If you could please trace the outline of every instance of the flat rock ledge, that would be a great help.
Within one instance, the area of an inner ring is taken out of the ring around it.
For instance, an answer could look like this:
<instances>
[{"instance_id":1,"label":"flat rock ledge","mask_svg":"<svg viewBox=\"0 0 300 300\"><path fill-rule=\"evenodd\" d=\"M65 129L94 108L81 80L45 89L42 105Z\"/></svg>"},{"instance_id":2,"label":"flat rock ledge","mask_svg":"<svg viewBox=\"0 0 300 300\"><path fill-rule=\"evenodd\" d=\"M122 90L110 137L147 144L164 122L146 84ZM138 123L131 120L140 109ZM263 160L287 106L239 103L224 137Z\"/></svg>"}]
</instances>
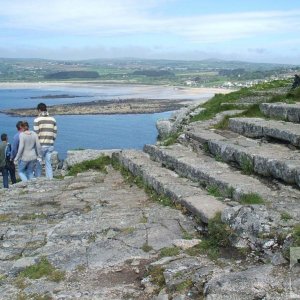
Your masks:
<instances>
[{"instance_id":1,"label":"flat rock ledge","mask_svg":"<svg viewBox=\"0 0 300 300\"><path fill-rule=\"evenodd\" d=\"M277 266L269 264L265 265L254 259L254 251L242 265L240 259L221 257L218 262L212 261L205 255L192 256L187 250L200 242L196 229L198 225L193 219L179 210L164 206L152 201L144 191L136 186L127 183L118 171L108 167L107 174L91 171L57 180L36 179L25 183L18 183L7 190L0 190L0 284L0 299L7 299L128 299L199 299L203 297L210 299L286 299L289 292L288 269L285 265ZM21 275L28 267L36 265L43 259L49 262L60 277L46 276L36 279ZM176 253L162 255L164 249L173 249L176 245ZM163 278L164 286L158 285L158 278ZM193 241L186 240L186 236L194 237Z\"/></svg>"}]
</instances>

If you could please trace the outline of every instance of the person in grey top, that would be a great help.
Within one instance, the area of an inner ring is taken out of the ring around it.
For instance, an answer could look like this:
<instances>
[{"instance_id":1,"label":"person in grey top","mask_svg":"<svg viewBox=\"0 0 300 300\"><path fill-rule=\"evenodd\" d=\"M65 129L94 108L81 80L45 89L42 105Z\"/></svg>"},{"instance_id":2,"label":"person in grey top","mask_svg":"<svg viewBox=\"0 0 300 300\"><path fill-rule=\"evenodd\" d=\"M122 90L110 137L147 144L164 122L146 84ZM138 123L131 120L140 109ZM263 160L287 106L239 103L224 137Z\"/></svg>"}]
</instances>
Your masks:
<instances>
[{"instance_id":1,"label":"person in grey top","mask_svg":"<svg viewBox=\"0 0 300 300\"><path fill-rule=\"evenodd\" d=\"M20 177L22 181L26 181L32 179L34 175L33 173L38 160L40 160L42 154L41 150L41 146L37 134L34 132L29 130L28 122L24 121L22 125L23 132L20 133L19 140L19 146L17 154L15 158L15 162L18 163L18 172Z\"/></svg>"}]
</instances>

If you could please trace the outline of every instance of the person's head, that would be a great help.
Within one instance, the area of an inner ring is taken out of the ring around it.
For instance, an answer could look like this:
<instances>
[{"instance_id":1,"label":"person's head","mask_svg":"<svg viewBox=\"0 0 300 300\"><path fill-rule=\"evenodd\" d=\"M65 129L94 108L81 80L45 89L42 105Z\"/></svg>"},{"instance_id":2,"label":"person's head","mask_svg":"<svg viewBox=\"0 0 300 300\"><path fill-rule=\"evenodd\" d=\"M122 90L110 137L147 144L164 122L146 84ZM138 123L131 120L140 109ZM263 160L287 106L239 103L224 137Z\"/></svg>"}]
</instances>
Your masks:
<instances>
[{"instance_id":1,"label":"person's head","mask_svg":"<svg viewBox=\"0 0 300 300\"><path fill-rule=\"evenodd\" d=\"M21 127L23 131L29 130L29 125L27 121L23 121Z\"/></svg>"},{"instance_id":2,"label":"person's head","mask_svg":"<svg viewBox=\"0 0 300 300\"><path fill-rule=\"evenodd\" d=\"M16 127L18 131L22 129L22 127L23 121L19 121L16 123Z\"/></svg>"},{"instance_id":3,"label":"person's head","mask_svg":"<svg viewBox=\"0 0 300 300\"><path fill-rule=\"evenodd\" d=\"M6 133L2 133L1 136L1 141L5 142L9 139L8 138Z\"/></svg>"},{"instance_id":4,"label":"person's head","mask_svg":"<svg viewBox=\"0 0 300 300\"><path fill-rule=\"evenodd\" d=\"M39 103L37 106L37 110L41 112L46 112L47 111L47 107L46 104L42 103Z\"/></svg>"}]
</instances>

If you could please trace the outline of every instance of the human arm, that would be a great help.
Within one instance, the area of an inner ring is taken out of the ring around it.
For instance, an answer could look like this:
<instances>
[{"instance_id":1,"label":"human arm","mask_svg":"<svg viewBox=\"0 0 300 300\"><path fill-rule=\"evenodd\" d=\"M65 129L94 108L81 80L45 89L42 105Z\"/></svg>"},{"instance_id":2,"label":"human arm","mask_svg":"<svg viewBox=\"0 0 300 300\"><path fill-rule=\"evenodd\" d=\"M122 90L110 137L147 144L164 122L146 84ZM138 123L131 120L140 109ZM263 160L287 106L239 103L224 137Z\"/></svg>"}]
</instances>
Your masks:
<instances>
[{"instance_id":1,"label":"human arm","mask_svg":"<svg viewBox=\"0 0 300 300\"><path fill-rule=\"evenodd\" d=\"M25 145L24 141L24 137L23 134L20 134L19 137L19 144L17 153L14 159L15 162L19 160L22 156L24 149L24 145Z\"/></svg>"},{"instance_id":2,"label":"human arm","mask_svg":"<svg viewBox=\"0 0 300 300\"><path fill-rule=\"evenodd\" d=\"M18 151L19 145L19 134L16 134L13 139L12 145L11 156L11 160L15 160L14 159L16 156Z\"/></svg>"}]
</instances>

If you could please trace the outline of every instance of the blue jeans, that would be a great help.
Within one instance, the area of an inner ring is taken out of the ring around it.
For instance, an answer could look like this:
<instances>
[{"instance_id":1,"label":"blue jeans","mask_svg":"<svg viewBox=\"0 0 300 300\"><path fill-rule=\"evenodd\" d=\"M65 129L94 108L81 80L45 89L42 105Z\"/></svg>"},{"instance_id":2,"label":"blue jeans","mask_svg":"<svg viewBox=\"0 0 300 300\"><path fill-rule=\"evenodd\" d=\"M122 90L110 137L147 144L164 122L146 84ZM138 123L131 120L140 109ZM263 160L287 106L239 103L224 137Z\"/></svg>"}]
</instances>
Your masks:
<instances>
[{"instance_id":1,"label":"blue jeans","mask_svg":"<svg viewBox=\"0 0 300 300\"><path fill-rule=\"evenodd\" d=\"M3 186L4 188L8 188L9 186L9 176L10 176L12 183L12 184L16 183L15 168L14 164L12 163L8 166L3 167L2 171L3 181Z\"/></svg>"},{"instance_id":2,"label":"blue jeans","mask_svg":"<svg viewBox=\"0 0 300 300\"><path fill-rule=\"evenodd\" d=\"M18 164L18 172L20 177L22 181L26 181L32 179L33 177L33 173L37 160L26 161L20 160Z\"/></svg>"},{"instance_id":3,"label":"blue jeans","mask_svg":"<svg viewBox=\"0 0 300 300\"><path fill-rule=\"evenodd\" d=\"M53 150L54 152L54 147L52 146L42 146L42 158L45 162L45 170L46 176L48 179L52 179L53 177L53 172L51 162L51 157ZM37 177L41 177L42 173L42 168L41 163L37 161L36 167L35 170L35 176Z\"/></svg>"}]
</instances>

